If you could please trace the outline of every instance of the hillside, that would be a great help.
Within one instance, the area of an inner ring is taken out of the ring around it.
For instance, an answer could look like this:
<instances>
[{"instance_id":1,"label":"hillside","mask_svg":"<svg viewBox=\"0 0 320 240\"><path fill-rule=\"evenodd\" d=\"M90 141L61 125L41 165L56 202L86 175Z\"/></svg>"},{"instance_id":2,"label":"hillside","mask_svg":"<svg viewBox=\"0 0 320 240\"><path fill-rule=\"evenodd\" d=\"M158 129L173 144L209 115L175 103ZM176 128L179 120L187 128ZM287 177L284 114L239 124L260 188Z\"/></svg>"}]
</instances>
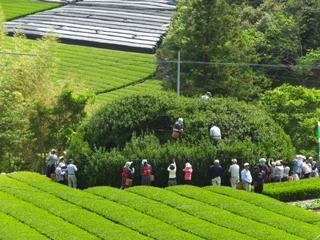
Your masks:
<instances>
[{"instance_id":1,"label":"hillside","mask_svg":"<svg viewBox=\"0 0 320 240\"><path fill-rule=\"evenodd\" d=\"M3 227L1 231L6 233L4 239L111 239L178 239L282 239L315 239L320 233L320 216L293 206L288 205L267 197L223 187L219 188L201 188L189 186L178 186L164 189L149 187L135 187L125 191L109 187L96 187L84 191L71 189L65 186L55 183L48 179L35 173L25 172L19 172L0 176L0 193L1 205L0 214Z\"/></svg>"},{"instance_id":2,"label":"hillside","mask_svg":"<svg viewBox=\"0 0 320 240\"><path fill-rule=\"evenodd\" d=\"M7 20L13 19L18 17L27 15L33 13L34 13L48 9L54 8L60 6L59 4L55 3L50 3L44 2L37 0L29 1L31 0L0 0L0 3L2 6L6 19Z\"/></svg>"},{"instance_id":3,"label":"hillside","mask_svg":"<svg viewBox=\"0 0 320 240\"><path fill-rule=\"evenodd\" d=\"M166 32L167 27L170 22L175 6L174 1L166 1L168 0L156 1L147 0L143 1L131 1L123 0L119 1L101 0L97 1L87 0L83 0L74 2L55 9L34 14L5 23L9 33L14 33L18 29L29 37L32 38L42 37L49 32L53 35L59 38L62 42L116 49L120 49L147 52L153 52L162 35Z\"/></svg>"},{"instance_id":4,"label":"hillside","mask_svg":"<svg viewBox=\"0 0 320 240\"><path fill-rule=\"evenodd\" d=\"M156 91L161 89L160 81L154 80L152 76L156 68L156 60L154 55L141 53L137 53L90 47L59 43L56 50L55 71L54 80L57 81L73 80L94 93L98 92L96 100L95 109L101 104L109 102L119 97L134 93L148 91ZM5 16L7 20L12 18L53 7L57 6L57 4L25 0L15 0L14 2L5 0L0 0ZM34 40L26 40L25 43L30 46ZM9 38L8 41L9 46L14 43Z\"/></svg>"}]
</instances>

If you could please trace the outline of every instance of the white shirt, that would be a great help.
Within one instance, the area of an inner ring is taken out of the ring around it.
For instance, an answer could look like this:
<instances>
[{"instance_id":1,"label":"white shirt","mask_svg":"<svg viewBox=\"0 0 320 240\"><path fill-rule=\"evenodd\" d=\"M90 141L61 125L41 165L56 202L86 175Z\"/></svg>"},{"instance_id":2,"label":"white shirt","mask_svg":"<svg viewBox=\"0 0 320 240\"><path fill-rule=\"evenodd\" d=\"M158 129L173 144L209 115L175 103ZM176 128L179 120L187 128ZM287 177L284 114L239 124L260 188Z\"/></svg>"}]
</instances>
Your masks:
<instances>
[{"instance_id":1,"label":"white shirt","mask_svg":"<svg viewBox=\"0 0 320 240\"><path fill-rule=\"evenodd\" d=\"M209 96L205 94L206 95L202 95L201 98L202 100L206 100L210 98Z\"/></svg>"},{"instance_id":2,"label":"white shirt","mask_svg":"<svg viewBox=\"0 0 320 240\"><path fill-rule=\"evenodd\" d=\"M175 162L171 165L174 165L174 169L171 170L170 167L170 165L167 170L169 171L169 179L173 179L176 178L176 163Z\"/></svg>"},{"instance_id":3,"label":"white shirt","mask_svg":"<svg viewBox=\"0 0 320 240\"><path fill-rule=\"evenodd\" d=\"M73 164L68 164L67 167L67 171L68 175L75 175L76 170L77 172L77 167Z\"/></svg>"},{"instance_id":4,"label":"white shirt","mask_svg":"<svg viewBox=\"0 0 320 240\"><path fill-rule=\"evenodd\" d=\"M311 169L312 170L310 166L305 162L302 164L302 172L305 174L311 173Z\"/></svg>"},{"instance_id":5,"label":"white shirt","mask_svg":"<svg viewBox=\"0 0 320 240\"><path fill-rule=\"evenodd\" d=\"M241 172L241 179L243 182L250 183L252 182L252 177L250 171L246 169L243 169Z\"/></svg>"},{"instance_id":6,"label":"white shirt","mask_svg":"<svg viewBox=\"0 0 320 240\"><path fill-rule=\"evenodd\" d=\"M230 172L232 178L239 178L239 172L240 168L238 164L232 164L229 168L228 172Z\"/></svg>"},{"instance_id":7,"label":"white shirt","mask_svg":"<svg viewBox=\"0 0 320 240\"><path fill-rule=\"evenodd\" d=\"M219 127L215 126L214 126L210 128L210 136L214 139L221 139L221 131Z\"/></svg>"}]
</instances>

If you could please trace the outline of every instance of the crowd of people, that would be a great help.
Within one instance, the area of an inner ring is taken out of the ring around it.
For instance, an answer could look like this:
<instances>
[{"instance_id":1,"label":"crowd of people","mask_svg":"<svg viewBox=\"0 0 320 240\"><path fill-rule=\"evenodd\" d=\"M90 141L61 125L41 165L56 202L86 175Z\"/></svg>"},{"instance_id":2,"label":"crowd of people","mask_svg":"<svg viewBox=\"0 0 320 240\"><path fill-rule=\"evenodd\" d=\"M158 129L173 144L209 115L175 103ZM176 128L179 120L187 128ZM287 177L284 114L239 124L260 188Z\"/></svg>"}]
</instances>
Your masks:
<instances>
[{"instance_id":1,"label":"crowd of people","mask_svg":"<svg viewBox=\"0 0 320 240\"><path fill-rule=\"evenodd\" d=\"M232 159L229 168L225 170L221 165L218 159L214 160L213 164L209 168L212 186L220 186L223 175L227 173L229 177L229 183L232 188L243 189L247 191L251 191L253 185L254 192L261 193L263 190L264 183L273 182L282 182L299 180L301 178L318 177L318 162L311 157L307 158L302 155L297 155L292 165L292 170L285 161L279 160L275 161L272 159L261 158L254 168L248 163L244 163L242 171L239 167L237 159ZM140 167L141 185L152 185L154 178L152 167L147 159L143 159ZM122 179L121 188L124 189L132 186L135 172L133 165L132 167L133 162L126 162L122 170ZM177 165L174 158L167 168L168 174L168 186L177 185ZM191 163L187 162L182 170L183 172L183 184L192 184L192 180L193 168Z\"/></svg>"},{"instance_id":2,"label":"crowd of people","mask_svg":"<svg viewBox=\"0 0 320 240\"><path fill-rule=\"evenodd\" d=\"M61 156L58 158L56 149L52 149L49 154L46 160L46 176L62 184L66 184L67 182L68 186L69 186L73 188L77 188L77 182L76 173L78 169L77 168L74 164L72 159L67 160L67 162L65 162L65 152L63 152Z\"/></svg>"}]
</instances>

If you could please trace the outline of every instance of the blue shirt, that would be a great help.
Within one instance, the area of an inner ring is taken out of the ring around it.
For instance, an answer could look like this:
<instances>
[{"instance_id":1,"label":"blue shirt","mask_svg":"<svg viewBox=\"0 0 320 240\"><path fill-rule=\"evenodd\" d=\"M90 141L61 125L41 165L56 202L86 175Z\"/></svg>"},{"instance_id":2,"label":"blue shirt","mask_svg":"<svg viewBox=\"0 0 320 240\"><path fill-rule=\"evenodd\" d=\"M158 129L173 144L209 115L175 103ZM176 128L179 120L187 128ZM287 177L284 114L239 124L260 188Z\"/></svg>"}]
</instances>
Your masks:
<instances>
[{"instance_id":1,"label":"blue shirt","mask_svg":"<svg viewBox=\"0 0 320 240\"><path fill-rule=\"evenodd\" d=\"M68 164L67 167L67 171L68 175L75 175L76 170L77 172L77 167L73 164Z\"/></svg>"},{"instance_id":2,"label":"blue shirt","mask_svg":"<svg viewBox=\"0 0 320 240\"><path fill-rule=\"evenodd\" d=\"M251 183L252 181L252 177L250 171L246 169L243 169L241 172L241 180L244 182Z\"/></svg>"}]
</instances>

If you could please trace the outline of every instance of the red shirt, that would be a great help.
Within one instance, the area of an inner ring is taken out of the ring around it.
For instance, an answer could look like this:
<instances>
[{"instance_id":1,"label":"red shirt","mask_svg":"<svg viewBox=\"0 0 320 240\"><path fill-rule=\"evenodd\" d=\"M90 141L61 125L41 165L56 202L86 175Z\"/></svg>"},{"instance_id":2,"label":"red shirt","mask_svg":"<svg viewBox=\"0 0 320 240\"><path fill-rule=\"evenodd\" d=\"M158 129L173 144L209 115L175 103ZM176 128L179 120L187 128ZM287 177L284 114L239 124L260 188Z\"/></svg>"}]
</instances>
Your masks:
<instances>
[{"instance_id":1,"label":"red shirt","mask_svg":"<svg viewBox=\"0 0 320 240\"><path fill-rule=\"evenodd\" d=\"M183 170L185 174L184 176L184 180L186 180L190 181L192 177L192 175L193 169L191 168L184 168Z\"/></svg>"}]
</instances>

